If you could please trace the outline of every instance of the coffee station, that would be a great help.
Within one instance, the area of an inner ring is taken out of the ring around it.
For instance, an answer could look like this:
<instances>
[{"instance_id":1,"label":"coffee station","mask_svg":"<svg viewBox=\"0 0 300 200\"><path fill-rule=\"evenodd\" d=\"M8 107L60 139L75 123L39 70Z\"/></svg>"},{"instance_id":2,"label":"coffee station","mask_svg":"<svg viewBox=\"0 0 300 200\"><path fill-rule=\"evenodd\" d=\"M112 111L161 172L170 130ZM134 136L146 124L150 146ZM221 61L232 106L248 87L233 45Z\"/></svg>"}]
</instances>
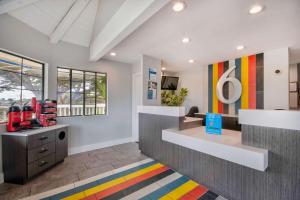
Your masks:
<instances>
[{"instance_id":1,"label":"coffee station","mask_svg":"<svg viewBox=\"0 0 300 200\"><path fill-rule=\"evenodd\" d=\"M56 120L57 114L57 104L56 100L51 100L47 99L43 101L37 101L36 98L32 98L31 102L27 102L21 107L13 103L8 109L7 116L6 132L1 133L2 137L2 153L3 165L4 181L8 183L24 184L28 181L57 164L64 161L64 158L68 156L68 134L69 130L68 125L58 125Z\"/></svg>"}]
</instances>

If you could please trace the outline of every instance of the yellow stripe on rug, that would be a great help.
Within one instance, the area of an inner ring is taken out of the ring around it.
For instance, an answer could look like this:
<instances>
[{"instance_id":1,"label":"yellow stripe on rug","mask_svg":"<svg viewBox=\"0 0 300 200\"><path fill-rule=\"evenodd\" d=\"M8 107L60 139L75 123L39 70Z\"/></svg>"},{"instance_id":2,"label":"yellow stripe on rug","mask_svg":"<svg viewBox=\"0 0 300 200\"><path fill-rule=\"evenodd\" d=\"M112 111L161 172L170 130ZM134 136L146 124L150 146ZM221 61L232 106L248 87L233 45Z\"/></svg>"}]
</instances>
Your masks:
<instances>
[{"instance_id":1,"label":"yellow stripe on rug","mask_svg":"<svg viewBox=\"0 0 300 200\"><path fill-rule=\"evenodd\" d=\"M165 195L166 196L161 197L160 200L161 200L178 199L195 188L196 187L199 185L195 182L191 180L189 180L189 181L185 183L179 187Z\"/></svg>"},{"instance_id":2,"label":"yellow stripe on rug","mask_svg":"<svg viewBox=\"0 0 300 200\"><path fill-rule=\"evenodd\" d=\"M116 179L110 181L99 185L91 188L79 193L77 193L68 197L67 197L62 200L72 200L81 199L97 193L106 189L114 186L124 182L133 178L137 177L154 170L160 168L164 166L164 165L158 163L148 167L132 173Z\"/></svg>"}]
</instances>

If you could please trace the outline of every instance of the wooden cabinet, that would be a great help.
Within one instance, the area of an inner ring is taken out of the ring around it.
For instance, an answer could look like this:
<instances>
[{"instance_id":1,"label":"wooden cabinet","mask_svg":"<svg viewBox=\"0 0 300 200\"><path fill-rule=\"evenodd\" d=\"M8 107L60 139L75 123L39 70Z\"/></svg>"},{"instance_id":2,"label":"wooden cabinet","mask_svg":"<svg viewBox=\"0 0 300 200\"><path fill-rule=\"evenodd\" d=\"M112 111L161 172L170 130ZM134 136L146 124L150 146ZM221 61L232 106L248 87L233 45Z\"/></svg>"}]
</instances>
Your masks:
<instances>
[{"instance_id":1,"label":"wooden cabinet","mask_svg":"<svg viewBox=\"0 0 300 200\"><path fill-rule=\"evenodd\" d=\"M58 163L63 161L68 154L68 127L64 125L57 125L53 127L42 128L35 130L29 130L28 132L12 133L7 133L3 134L2 144L3 152L3 161L4 181L11 183L23 184L30 179L43 172Z\"/></svg>"}]
</instances>

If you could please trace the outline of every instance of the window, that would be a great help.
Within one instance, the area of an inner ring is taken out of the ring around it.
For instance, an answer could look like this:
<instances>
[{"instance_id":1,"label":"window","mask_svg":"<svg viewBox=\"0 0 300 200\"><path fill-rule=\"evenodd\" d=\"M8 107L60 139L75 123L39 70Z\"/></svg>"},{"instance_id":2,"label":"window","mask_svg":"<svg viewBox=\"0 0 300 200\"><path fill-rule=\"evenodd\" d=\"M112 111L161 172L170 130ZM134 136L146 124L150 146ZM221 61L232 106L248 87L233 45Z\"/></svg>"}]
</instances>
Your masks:
<instances>
[{"instance_id":1,"label":"window","mask_svg":"<svg viewBox=\"0 0 300 200\"><path fill-rule=\"evenodd\" d=\"M10 53L0 50L0 123L7 121L7 111L11 104L15 103L21 107L24 103L30 102L32 97L36 97L38 101L44 99L44 64L36 61L32 60Z\"/></svg>"},{"instance_id":2,"label":"window","mask_svg":"<svg viewBox=\"0 0 300 200\"><path fill-rule=\"evenodd\" d=\"M72 69L62 68L59 67L57 73L57 89L58 111L58 116L71 116L94 115L101 115L106 114L107 88L107 77L106 73L92 72Z\"/></svg>"}]
</instances>

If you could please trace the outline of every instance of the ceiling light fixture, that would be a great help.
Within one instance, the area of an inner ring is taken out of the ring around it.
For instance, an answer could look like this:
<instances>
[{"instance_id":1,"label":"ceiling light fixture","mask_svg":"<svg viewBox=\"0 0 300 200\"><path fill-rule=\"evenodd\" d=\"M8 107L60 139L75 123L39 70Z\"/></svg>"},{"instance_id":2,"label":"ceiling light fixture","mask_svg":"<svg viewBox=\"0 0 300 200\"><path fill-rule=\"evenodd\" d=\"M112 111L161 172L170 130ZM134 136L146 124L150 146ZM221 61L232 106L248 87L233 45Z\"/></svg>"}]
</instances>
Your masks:
<instances>
[{"instance_id":1,"label":"ceiling light fixture","mask_svg":"<svg viewBox=\"0 0 300 200\"><path fill-rule=\"evenodd\" d=\"M259 13L263 10L263 6L259 5L254 5L249 9L249 13L251 14L255 14Z\"/></svg>"},{"instance_id":2,"label":"ceiling light fixture","mask_svg":"<svg viewBox=\"0 0 300 200\"><path fill-rule=\"evenodd\" d=\"M115 52L111 52L110 55L114 57L115 55L116 57L116 53Z\"/></svg>"},{"instance_id":3,"label":"ceiling light fixture","mask_svg":"<svg viewBox=\"0 0 300 200\"><path fill-rule=\"evenodd\" d=\"M162 67L162 71L165 71L166 69L166 67Z\"/></svg>"},{"instance_id":4,"label":"ceiling light fixture","mask_svg":"<svg viewBox=\"0 0 300 200\"><path fill-rule=\"evenodd\" d=\"M189 63L193 63L196 62L192 59L189 59L188 61Z\"/></svg>"},{"instance_id":5,"label":"ceiling light fixture","mask_svg":"<svg viewBox=\"0 0 300 200\"><path fill-rule=\"evenodd\" d=\"M238 50L243 50L245 47L242 45L240 45L235 48Z\"/></svg>"},{"instance_id":6,"label":"ceiling light fixture","mask_svg":"<svg viewBox=\"0 0 300 200\"><path fill-rule=\"evenodd\" d=\"M175 1L173 4L173 11L178 12L180 12L185 9L186 5L183 1Z\"/></svg>"},{"instance_id":7,"label":"ceiling light fixture","mask_svg":"<svg viewBox=\"0 0 300 200\"><path fill-rule=\"evenodd\" d=\"M190 42L190 38L186 37L182 38L182 43L184 43L185 44Z\"/></svg>"}]
</instances>

